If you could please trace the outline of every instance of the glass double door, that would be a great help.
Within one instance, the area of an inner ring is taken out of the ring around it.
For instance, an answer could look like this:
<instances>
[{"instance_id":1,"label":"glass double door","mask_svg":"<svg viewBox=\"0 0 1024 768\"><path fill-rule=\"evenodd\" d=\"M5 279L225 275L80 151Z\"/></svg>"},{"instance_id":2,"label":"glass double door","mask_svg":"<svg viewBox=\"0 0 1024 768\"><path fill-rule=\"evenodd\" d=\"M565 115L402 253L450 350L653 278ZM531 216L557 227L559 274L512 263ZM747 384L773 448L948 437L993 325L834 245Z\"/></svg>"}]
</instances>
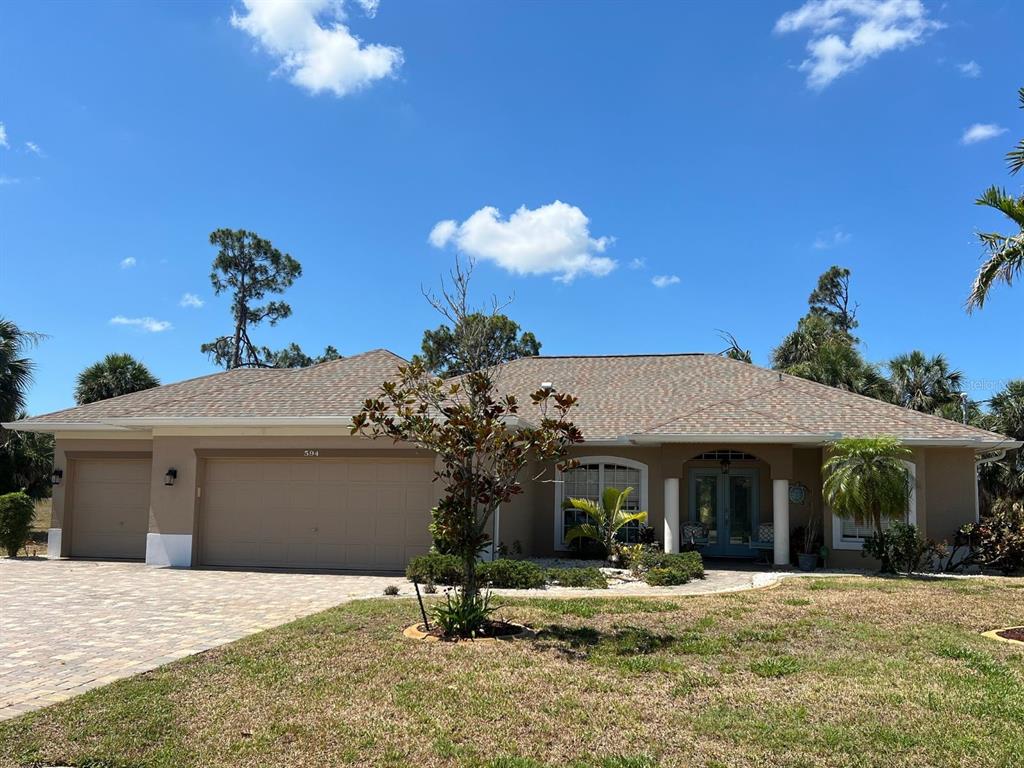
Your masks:
<instances>
[{"instance_id":1,"label":"glass double door","mask_svg":"<svg viewBox=\"0 0 1024 768\"><path fill-rule=\"evenodd\" d=\"M697 469L690 472L690 525L700 524L704 532L702 552L712 556L735 557L739 556L748 557L754 553L750 546L758 517L758 485L757 470L733 470L728 473L717 470Z\"/></svg>"}]
</instances>

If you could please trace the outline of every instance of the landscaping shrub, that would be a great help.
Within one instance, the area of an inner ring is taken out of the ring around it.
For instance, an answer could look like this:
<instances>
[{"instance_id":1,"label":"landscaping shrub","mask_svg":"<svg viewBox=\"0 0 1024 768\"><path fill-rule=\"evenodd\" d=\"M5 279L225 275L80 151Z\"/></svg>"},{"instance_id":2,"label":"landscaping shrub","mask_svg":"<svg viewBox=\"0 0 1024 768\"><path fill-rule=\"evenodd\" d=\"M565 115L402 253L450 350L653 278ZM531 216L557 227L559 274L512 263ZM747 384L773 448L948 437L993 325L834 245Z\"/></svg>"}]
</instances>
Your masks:
<instances>
[{"instance_id":1,"label":"landscaping shrub","mask_svg":"<svg viewBox=\"0 0 1024 768\"><path fill-rule=\"evenodd\" d=\"M460 583L462 576L462 564L458 557L454 555L433 552L411 559L407 567L406 575L409 580L421 582L448 585L456 585Z\"/></svg>"},{"instance_id":2,"label":"landscaping shrub","mask_svg":"<svg viewBox=\"0 0 1024 768\"><path fill-rule=\"evenodd\" d=\"M494 561L481 563L478 568L478 576L481 583L488 583L492 586L498 588L536 589L545 586L547 580L544 570L539 566L531 561L525 560L500 559Z\"/></svg>"},{"instance_id":3,"label":"landscaping shrub","mask_svg":"<svg viewBox=\"0 0 1024 768\"><path fill-rule=\"evenodd\" d=\"M389 596L397 596L400 591L398 585L387 585L384 589L384 595Z\"/></svg>"},{"instance_id":4,"label":"landscaping shrub","mask_svg":"<svg viewBox=\"0 0 1024 768\"><path fill-rule=\"evenodd\" d=\"M447 637L473 637L488 622L496 607L490 605L490 592L479 593L475 598L467 600L457 589L454 598L451 592L445 593L445 602L436 604L433 611L435 621Z\"/></svg>"},{"instance_id":5,"label":"landscaping shrub","mask_svg":"<svg viewBox=\"0 0 1024 768\"><path fill-rule=\"evenodd\" d=\"M1024 572L1024 503L1011 501L1006 499L997 501L990 514L985 516L980 522L967 524L960 529L954 543L954 552L950 557L949 570L958 570L974 565L1000 570L1007 574ZM956 551L966 545L969 553L961 559L955 559Z\"/></svg>"},{"instance_id":6,"label":"landscaping shrub","mask_svg":"<svg viewBox=\"0 0 1024 768\"><path fill-rule=\"evenodd\" d=\"M704 578L704 568L700 553L695 551L676 553L667 553L651 548L646 548L632 565L635 576L643 577L653 569L676 571L687 576L685 580L676 583L683 583L693 578Z\"/></svg>"},{"instance_id":7,"label":"landscaping shrub","mask_svg":"<svg viewBox=\"0 0 1024 768\"><path fill-rule=\"evenodd\" d=\"M16 557L18 552L28 541L34 514L34 506L30 497L23 492L17 492L0 495L0 544L11 558Z\"/></svg>"},{"instance_id":8,"label":"landscaping shrub","mask_svg":"<svg viewBox=\"0 0 1024 768\"><path fill-rule=\"evenodd\" d=\"M549 568L547 572L547 579L550 583L565 587L579 587L604 589L608 587L607 579L598 567L587 567L585 568Z\"/></svg>"},{"instance_id":9,"label":"landscaping shrub","mask_svg":"<svg viewBox=\"0 0 1024 768\"><path fill-rule=\"evenodd\" d=\"M884 571L899 573L910 573L931 570L937 557L940 561L944 556L944 549L931 540L926 540L915 526L895 521L888 528L865 539L862 552L863 556L870 556L882 561Z\"/></svg>"},{"instance_id":10,"label":"landscaping shrub","mask_svg":"<svg viewBox=\"0 0 1024 768\"><path fill-rule=\"evenodd\" d=\"M655 567L646 571L643 576L644 580L651 586L671 586L684 584L690 581L691 577L689 573L681 568L673 567Z\"/></svg>"}]
</instances>

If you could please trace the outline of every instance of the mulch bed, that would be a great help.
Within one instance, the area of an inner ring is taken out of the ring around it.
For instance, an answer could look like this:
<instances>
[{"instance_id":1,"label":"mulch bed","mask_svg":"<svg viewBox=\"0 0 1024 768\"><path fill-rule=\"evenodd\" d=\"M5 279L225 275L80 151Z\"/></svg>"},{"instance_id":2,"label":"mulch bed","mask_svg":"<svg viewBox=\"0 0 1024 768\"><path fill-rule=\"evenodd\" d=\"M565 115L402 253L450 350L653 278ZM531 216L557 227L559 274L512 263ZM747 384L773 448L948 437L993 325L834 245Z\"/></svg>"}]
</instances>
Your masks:
<instances>
[{"instance_id":1,"label":"mulch bed","mask_svg":"<svg viewBox=\"0 0 1024 768\"><path fill-rule=\"evenodd\" d=\"M412 639L441 641L442 642L470 642L482 640L496 641L501 640L507 640L531 634L531 630L521 624L499 621L492 621L487 623L477 635L473 638L446 636L440 627L434 626L427 630L426 626L421 623L407 628L404 634Z\"/></svg>"},{"instance_id":2,"label":"mulch bed","mask_svg":"<svg viewBox=\"0 0 1024 768\"><path fill-rule=\"evenodd\" d=\"M1014 627L999 631L996 634L1000 637L1006 639L1024 642L1024 626L1020 627Z\"/></svg>"}]
</instances>

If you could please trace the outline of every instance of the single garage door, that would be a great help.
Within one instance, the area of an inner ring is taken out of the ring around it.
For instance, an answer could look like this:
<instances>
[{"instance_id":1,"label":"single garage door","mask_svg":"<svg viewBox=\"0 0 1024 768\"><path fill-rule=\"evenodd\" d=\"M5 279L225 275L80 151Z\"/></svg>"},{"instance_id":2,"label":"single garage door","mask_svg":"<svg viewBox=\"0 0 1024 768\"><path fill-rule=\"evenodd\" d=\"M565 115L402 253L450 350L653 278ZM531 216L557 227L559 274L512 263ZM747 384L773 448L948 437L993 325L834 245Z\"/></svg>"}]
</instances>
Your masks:
<instances>
[{"instance_id":1,"label":"single garage door","mask_svg":"<svg viewBox=\"0 0 1024 768\"><path fill-rule=\"evenodd\" d=\"M147 459L75 459L71 506L71 556L78 557L143 559L145 555L149 516L151 461Z\"/></svg>"},{"instance_id":2,"label":"single garage door","mask_svg":"<svg viewBox=\"0 0 1024 768\"><path fill-rule=\"evenodd\" d=\"M207 459L201 494L200 560L204 565L383 570L403 570L410 558L428 551L431 544L428 527L434 496L433 459L334 458L286 459L217 459Z\"/></svg>"}]
</instances>

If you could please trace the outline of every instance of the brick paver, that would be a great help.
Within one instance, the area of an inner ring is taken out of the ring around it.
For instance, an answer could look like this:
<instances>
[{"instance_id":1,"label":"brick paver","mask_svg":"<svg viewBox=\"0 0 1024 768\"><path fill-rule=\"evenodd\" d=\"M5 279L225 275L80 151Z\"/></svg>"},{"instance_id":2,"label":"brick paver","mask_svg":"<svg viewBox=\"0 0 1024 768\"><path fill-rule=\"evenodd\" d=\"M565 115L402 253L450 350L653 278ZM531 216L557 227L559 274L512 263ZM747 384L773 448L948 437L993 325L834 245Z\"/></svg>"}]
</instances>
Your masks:
<instances>
[{"instance_id":1,"label":"brick paver","mask_svg":"<svg viewBox=\"0 0 1024 768\"><path fill-rule=\"evenodd\" d=\"M139 563L56 560L0 560L0 720L70 698L83 692L351 600L382 596L385 585L399 586L401 595L413 595L413 588L403 577L324 573L266 572L153 568ZM549 597L636 595L682 596L746 590L769 585L788 574L716 568L708 571L707 578L677 587L652 588L641 582L613 582L607 590L550 588L539 594ZM537 590L495 590L506 595L538 596Z\"/></svg>"},{"instance_id":2,"label":"brick paver","mask_svg":"<svg viewBox=\"0 0 1024 768\"><path fill-rule=\"evenodd\" d=\"M381 596L387 584L401 585L403 595L412 589L403 578L325 573L321 574L165 569L134 563L2 559L0 563L0 720L75 696L85 691L353 599Z\"/></svg>"}]
</instances>

